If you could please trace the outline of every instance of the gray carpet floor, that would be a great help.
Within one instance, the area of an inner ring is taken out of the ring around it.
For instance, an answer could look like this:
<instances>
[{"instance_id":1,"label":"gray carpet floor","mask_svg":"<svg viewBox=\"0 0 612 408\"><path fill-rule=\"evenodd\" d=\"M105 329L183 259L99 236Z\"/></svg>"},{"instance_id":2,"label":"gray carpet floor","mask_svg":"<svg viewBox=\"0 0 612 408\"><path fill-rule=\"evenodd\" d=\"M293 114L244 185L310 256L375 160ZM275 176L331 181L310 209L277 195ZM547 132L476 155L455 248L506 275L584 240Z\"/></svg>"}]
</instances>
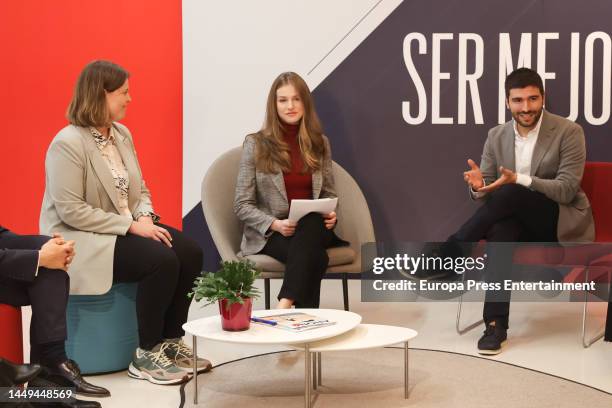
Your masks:
<instances>
[{"instance_id":1,"label":"gray carpet floor","mask_svg":"<svg viewBox=\"0 0 612 408\"><path fill-rule=\"evenodd\" d=\"M513 407L561 408L565 407L612 408L612 395L589 387L556 377L483 358L428 350L410 350L410 396L408 400L403 399L403 350L394 348L359 351L323 353L323 386L318 389L314 401L314 407L467 407L471 408L488 407L502 408ZM304 373L303 354L296 352L283 352L253 357L225 364L215 368L211 373L201 374L198 378L200 406L213 407L247 407L252 408L303 407L303 377ZM185 407L193 407L193 380L185 386Z\"/></svg>"}]
</instances>

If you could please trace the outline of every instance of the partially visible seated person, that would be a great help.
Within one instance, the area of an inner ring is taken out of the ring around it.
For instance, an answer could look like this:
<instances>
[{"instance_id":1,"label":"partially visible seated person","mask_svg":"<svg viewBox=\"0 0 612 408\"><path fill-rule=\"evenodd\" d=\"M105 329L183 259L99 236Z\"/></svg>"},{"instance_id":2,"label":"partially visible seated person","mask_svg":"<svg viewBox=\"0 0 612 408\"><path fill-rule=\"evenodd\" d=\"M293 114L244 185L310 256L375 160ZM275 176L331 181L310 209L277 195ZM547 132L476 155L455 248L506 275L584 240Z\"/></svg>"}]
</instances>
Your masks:
<instances>
[{"instance_id":1,"label":"partially visible seated person","mask_svg":"<svg viewBox=\"0 0 612 408\"><path fill-rule=\"evenodd\" d=\"M268 95L265 122L261 130L245 138L235 194L234 211L244 224L243 238L241 244L241 255L265 254L283 262L286 268L281 289L278 295L278 308L318 308L320 301L320 286L329 262L327 249L333 246L346 245L333 231L337 221L335 212L323 215L311 212L296 223L288 219L290 203L294 199L336 198L332 168L331 149L328 139L323 133L308 86L300 76L292 72L287 72L278 76L273 83Z\"/></svg>"},{"instance_id":2,"label":"partially visible seated person","mask_svg":"<svg viewBox=\"0 0 612 408\"><path fill-rule=\"evenodd\" d=\"M51 142L45 159L46 183L40 218L40 228L43 233L58 231L75 241L79 249L79 256L70 269L71 283L70 294L91 295L106 293L116 282L133 282L138 284L136 306L140 345L135 351L127 374L133 378L147 380L156 384L176 384L186 381L192 371L193 351L181 340L185 333L181 327L187 319L190 300L187 296L193 286L194 279L201 273L202 251L195 242L176 229L159 223L159 217L154 211L151 195L145 184L130 130L117 121L123 120L131 100L127 70L109 61L94 61L86 66L79 76L67 115L70 124L62 129ZM208 360L198 358L197 371L208 371L212 367ZM161 166L175 165L161 162Z\"/></svg>"},{"instance_id":3,"label":"partially visible seated person","mask_svg":"<svg viewBox=\"0 0 612 408\"><path fill-rule=\"evenodd\" d=\"M78 394L100 397L109 396L110 392L106 389L91 384L82 377L77 363L67 358L65 350L65 342L67 334L66 323L66 311L69 288L69 277L66 271L75 256L74 241L67 241L59 234L54 234L53 238L42 236L19 236L0 226L0 303L18 306L31 305L32 313L30 332L30 362L41 364L42 368L37 376L45 380L47 386L73 387ZM34 377L4 360L0 365L0 375L4 381L12 381L18 384ZM97 402L77 401L71 406L82 407L96 407L100 406Z\"/></svg>"}]
</instances>

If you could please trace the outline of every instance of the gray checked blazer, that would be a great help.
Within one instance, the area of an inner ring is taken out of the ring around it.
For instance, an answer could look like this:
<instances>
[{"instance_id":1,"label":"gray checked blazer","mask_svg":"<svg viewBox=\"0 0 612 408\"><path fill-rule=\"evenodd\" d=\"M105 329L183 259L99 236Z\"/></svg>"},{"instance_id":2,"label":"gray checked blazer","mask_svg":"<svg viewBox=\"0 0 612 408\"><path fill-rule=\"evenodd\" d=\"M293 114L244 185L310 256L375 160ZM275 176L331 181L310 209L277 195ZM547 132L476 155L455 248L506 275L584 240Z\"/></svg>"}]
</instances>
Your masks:
<instances>
[{"instance_id":1,"label":"gray checked blazer","mask_svg":"<svg viewBox=\"0 0 612 408\"><path fill-rule=\"evenodd\" d=\"M594 221L589 200L580 187L586 159L585 137L581 126L563 117L544 111L539 135L533 152L530 175L532 179L531 189L542 193L559 205L557 236L560 242L592 242L595 236ZM480 168L486 184L490 184L500 176L498 167L502 166L515 171L515 154L513 122L509 121L490 130L484 146Z\"/></svg>"},{"instance_id":2,"label":"gray checked blazer","mask_svg":"<svg viewBox=\"0 0 612 408\"><path fill-rule=\"evenodd\" d=\"M234 211L244 225L243 236L241 244L241 257L255 254L263 249L268 237L272 234L268 230L274 219L287 219L289 211L289 205L282 170L275 173L264 173L255 168L255 135L251 134L245 137L237 181L234 203ZM322 168L312 174L313 199L336 197L332 169L331 150L328 138L323 136L326 149L326 154L323 159Z\"/></svg>"},{"instance_id":3,"label":"gray checked blazer","mask_svg":"<svg viewBox=\"0 0 612 408\"><path fill-rule=\"evenodd\" d=\"M112 285L113 277L113 259L116 236L126 234L133 220L119 214L119 205L112 175L91 134L87 128L70 125L61 130L55 137L48 148L45 164L46 176L46 183L39 223L41 234L50 235L54 232L60 232L67 240L75 240L76 255L68 270L71 282L70 293L80 295L93 295L106 293ZM134 217L144 212L153 212L150 194L145 185L134 148L131 134L126 127L118 123L114 123L116 146L128 171L130 186L128 194L128 206ZM134 254L134 256L144 256L144 254Z\"/></svg>"}]
</instances>

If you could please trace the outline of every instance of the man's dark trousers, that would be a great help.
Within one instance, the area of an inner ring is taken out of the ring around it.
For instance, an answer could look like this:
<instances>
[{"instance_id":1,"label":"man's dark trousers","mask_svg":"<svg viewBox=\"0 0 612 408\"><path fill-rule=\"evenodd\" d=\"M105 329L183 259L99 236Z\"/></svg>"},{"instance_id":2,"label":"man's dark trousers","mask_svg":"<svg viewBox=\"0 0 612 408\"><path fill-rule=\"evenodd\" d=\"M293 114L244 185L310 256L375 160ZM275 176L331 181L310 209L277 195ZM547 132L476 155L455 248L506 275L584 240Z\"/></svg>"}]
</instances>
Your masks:
<instances>
[{"instance_id":1,"label":"man's dark trousers","mask_svg":"<svg viewBox=\"0 0 612 408\"><path fill-rule=\"evenodd\" d=\"M449 241L460 242L477 242L484 239L491 243L498 242L557 242L557 224L559 213L558 204L541 193L529 189L521 185L515 184L507 184L488 194L484 203L466 223L456 233L449 237ZM500 282L509 278L512 267L513 255L512 246L508 245L497 246L493 244L487 249L487 280L491 282ZM486 295L483 313L483 317L486 324L494 320L498 321L508 329L508 321L510 301L510 292L502 290L494 292L488 291Z\"/></svg>"},{"instance_id":2,"label":"man's dark trousers","mask_svg":"<svg viewBox=\"0 0 612 408\"><path fill-rule=\"evenodd\" d=\"M8 263L0 259L0 302L16 306L32 305L32 318L30 330L30 336L32 347L33 359L37 361L36 350L38 345L53 342L66 340L66 312L69 290L69 278L67 273L62 270L39 267L37 277L32 276L36 269L36 260L34 263L28 262L28 268L21 268L19 262ZM0 250L28 250L31 255L37 257L37 251L51 238L44 236L20 236L0 227ZM28 251L19 251L20 254L28 255Z\"/></svg>"}]
</instances>

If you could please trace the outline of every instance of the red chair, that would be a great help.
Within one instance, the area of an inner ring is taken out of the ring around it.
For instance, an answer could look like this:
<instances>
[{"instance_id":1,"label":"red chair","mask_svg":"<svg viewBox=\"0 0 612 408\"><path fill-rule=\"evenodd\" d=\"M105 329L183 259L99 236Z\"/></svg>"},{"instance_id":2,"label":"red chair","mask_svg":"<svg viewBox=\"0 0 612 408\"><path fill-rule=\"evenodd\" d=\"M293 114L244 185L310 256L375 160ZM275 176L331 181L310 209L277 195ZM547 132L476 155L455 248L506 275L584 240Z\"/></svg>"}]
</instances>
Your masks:
<instances>
[{"instance_id":1,"label":"red chair","mask_svg":"<svg viewBox=\"0 0 612 408\"><path fill-rule=\"evenodd\" d=\"M570 247L565 250L564 258L560 265L574 267L572 271L564 278L564 282L582 282L586 283L592 280L597 280L604 276L608 276L612 268L611 260L612 248L612 189L608 186L612 181L612 163L604 162L587 162L581 186L589 198L595 223L595 243L600 245L589 245ZM587 315L589 292L584 290L583 294L582 339L583 347L587 348L605 335L603 330L595 336L587 340L586 335Z\"/></svg>"},{"instance_id":2,"label":"red chair","mask_svg":"<svg viewBox=\"0 0 612 408\"><path fill-rule=\"evenodd\" d=\"M590 201L595 222L596 232L595 242L601 242L608 243L612 242L612 163L608 162L587 162L582 182L582 187Z\"/></svg>"},{"instance_id":3,"label":"red chair","mask_svg":"<svg viewBox=\"0 0 612 408\"><path fill-rule=\"evenodd\" d=\"M585 264L600 269L608 264L597 261L601 257L605 257L610 254L612 247L602 243L612 243L612 187L612 163L604 162L586 162L581 187L589 199L594 217L596 235L595 242L603 245L587 245L569 248L557 247L527 247L519 248L515 253L513 262L517 264L532 265L574 267L565 280L575 282L579 280L578 276L584 276L584 282L588 282L589 268ZM584 292L584 300L582 330L582 340L584 348L588 347L603 336L603 332L590 340L586 340L586 325L588 292ZM462 306L462 297L459 297L456 322L456 331L461 335L481 324L482 319L463 328L460 327L460 322Z\"/></svg>"},{"instance_id":4,"label":"red chair","mask_svg":"<svg viewBox=\"0 0 612 408\"><path fill-rule=\"evenodd\" d=\"M592 247L591 253L587 255L589 259L598 258L588 263L588 267L577 268L579 274L584 274L584 282L589 281L589 268L599 270L609 271L611 264L611 246L605 244L612 243L612 163L608 162L588 162L585 167L585 171L582 182L582 187L590 201L594 217L596 234L595 239L595 243L602 243L602 245ZM591 339L586 339L588 292L584 292L584 300L582 326L582 338L583 346L587 348L605 335L603 331ZM566 256L566 262L572 262L570 256ZM609 314L607 318L612 318Z\"/></svg>"},{"instance_id":5,"label":"red chair","mask_svg":"<svg viewBox=\"0 0 612 408\"><path fill-rule=\"evenodd\" d=\"M0 304L0 356L15 363L23 363L23 351L22 330L21 309L10 305Z\"/></svg>"}]
</instances>

